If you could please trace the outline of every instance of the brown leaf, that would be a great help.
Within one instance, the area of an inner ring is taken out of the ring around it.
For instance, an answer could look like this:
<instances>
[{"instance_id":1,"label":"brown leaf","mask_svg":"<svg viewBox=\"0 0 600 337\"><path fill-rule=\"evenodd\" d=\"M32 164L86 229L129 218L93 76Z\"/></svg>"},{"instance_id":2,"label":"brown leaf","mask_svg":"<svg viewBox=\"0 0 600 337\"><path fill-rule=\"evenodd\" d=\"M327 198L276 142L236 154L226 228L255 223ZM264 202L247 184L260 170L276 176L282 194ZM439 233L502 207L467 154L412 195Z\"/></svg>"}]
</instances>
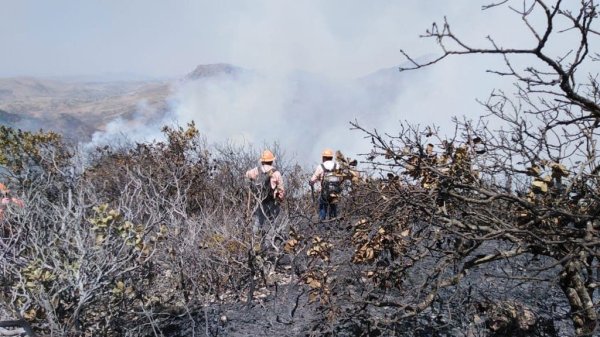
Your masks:
<instances>
[{"instance_id":1,"label":"brown leaf","mask_svg":"<svg viewBox=\"0 0 600 337\"><path fill-rule=\"evenodd\" d=\"M321 284L318 280L314 279L311 279L311 280L308 284L310 288L316 289L321 288L322 285Z\"/></svg>"},{"instance_id":2,"label":"brown leaf","mask_svg":"<svg viewBox=\"0 0 600 337\"><path fill-rule=\"evenodd\" d=\"M314 303L318 298L318 292L314 291L311 291L309 294L309 303Z\"/></svg>"},{"instance_id":3,"label":"brown leaf","mask_svg":"<svg viewBox=\"0 0 600 337\"><path fill-rule=\"evenodd\" d=\"M366 260L370 260L373 259L374 255L374 251L373 248L369 247L367 247L365 253L365 258Z\"/></svg>"},{"instance_id":4,"label":"brown leaf","mask_svg":"<svg viewBox=\"0 0 600 337\"><path fill-rule=\"evenodd\" d=\"M296 246L298 242L296 239L289 239L284 246L284 250L286 253L290 253L294 252Z\"/></svg>"},{"instance_id":5,"label":"brown leaf","mask_svg":"<svg viewBox=\"0 0 600 337\"><path fill-rule=\"evenodd\" d=\"M433 154L433 150L434 146L433 144L427 144L426 153L429 155Z\"/></svg>"},{"instance_id":6,"label":"brown leaf","mask_svg":"<svg viewBox=\"0 0 600 337\"><path fill-rule=\"evenodd\" d=\"M548 183L542 180L534 180L536 181L532 182L532 191L535 193L546 193L548 190Z\"/></svg>"},{"instance_id":7,"label":"brown leaf","mask_svg":"<svg viewBox=\"0 0 600 337\"><path fill-rule=\"evenodd\" d=\"M536 165L532 165L532 167L527 168L527 175L531 176L538 177L541 173L542 172L540 167Z\"/></svg>"},{"instance_id":8,"label":"brown leaf","mask_svg":"<svg viewBox=\"0 0 600 337\"><path fill-rule=\"evenodd\" d=\"M569 173L565 166L561 164L557 163L552 163L554 164L551 164L552 172L552 176L555 178L566 177L570 174Z\"/></svg>"}]
</instances>

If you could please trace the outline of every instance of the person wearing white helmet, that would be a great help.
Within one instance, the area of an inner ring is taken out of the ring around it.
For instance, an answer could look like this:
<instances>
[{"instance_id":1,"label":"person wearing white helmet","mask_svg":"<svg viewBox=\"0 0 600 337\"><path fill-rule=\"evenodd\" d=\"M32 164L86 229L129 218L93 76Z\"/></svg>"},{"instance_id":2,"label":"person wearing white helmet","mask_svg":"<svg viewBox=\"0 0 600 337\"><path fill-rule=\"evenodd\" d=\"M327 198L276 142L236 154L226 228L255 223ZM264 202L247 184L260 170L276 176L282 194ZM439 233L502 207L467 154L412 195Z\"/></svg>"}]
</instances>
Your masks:
<instances>
[{"instance_id":1,"label":"person wearing white helmet","mask_svg":"<svg viewBox=\"0 0 600 337\"><path fill-rule=\"evenodd\" d=\"M330 149L326 149L321 153L322 163L317 166L309 182L311 189L317 183L319 183L319 220L331 219L337 217L337 202L341 189L342 177L338 174L339 168L338 164L333 160L334 156L334 151Z\"/></svg>"},{"instance_id":2,"label":"person wearing white helmet","mask_svg":"<svg viewBox=\"0 0 600 337\"><path fill-rule=\"evenodd\" d=\"M276 158L270 150L264 150L261 155L260 160L260 165L247 171L245 177L251 181L252 194L257 202L256 210L254 213L258 222L253 229L256 233L258 225L262 228L266 220L272 223L280 211L280 205L283 201L285 196L284 182L281 173L272 165Z\"/></svg>"}]
</instances>

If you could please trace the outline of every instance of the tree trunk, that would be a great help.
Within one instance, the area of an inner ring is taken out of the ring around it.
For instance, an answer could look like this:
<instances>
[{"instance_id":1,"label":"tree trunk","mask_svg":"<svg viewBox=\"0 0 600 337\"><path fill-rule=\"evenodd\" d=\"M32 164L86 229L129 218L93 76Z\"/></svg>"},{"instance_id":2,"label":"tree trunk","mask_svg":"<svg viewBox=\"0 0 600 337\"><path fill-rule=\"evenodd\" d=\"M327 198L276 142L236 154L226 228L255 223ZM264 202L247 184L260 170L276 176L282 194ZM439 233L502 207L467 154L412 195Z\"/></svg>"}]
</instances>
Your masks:
<instances>
[{"instance_id":1,"label":"tree trunk","mask_svg":"<svg viewBox=\"0 0 600 337\"><path fill-rule=\"evenodd\" d=\"M591 336L595 330L597 322L597 314L594 308L592 299L589 294L584 281L581 275L581 270L582 266L580 261L573 260L566 263L565 268L560 275L560 285L562 290L567 297L571 308L572 320L574 325L575 331L578 336Z\"/></svg>"}]
</instances>

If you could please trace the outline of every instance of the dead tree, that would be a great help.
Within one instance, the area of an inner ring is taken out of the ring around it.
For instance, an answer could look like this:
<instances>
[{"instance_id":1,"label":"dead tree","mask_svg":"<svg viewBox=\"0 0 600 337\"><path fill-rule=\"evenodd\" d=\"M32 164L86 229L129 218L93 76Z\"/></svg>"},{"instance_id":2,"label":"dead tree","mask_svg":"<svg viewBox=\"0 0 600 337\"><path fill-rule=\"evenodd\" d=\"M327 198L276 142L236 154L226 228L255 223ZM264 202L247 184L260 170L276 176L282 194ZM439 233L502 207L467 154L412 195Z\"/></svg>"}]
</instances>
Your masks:
<instances>
[{"instance_id":1,"label":"dead tree","mask_svg":"<svg viewBox=\"0 0 600 337\"><path fill-rule=\"evenodd\" d=\"M600 252L599 183L600 162L597 148L600 119L600 85L597 73L591 73L600 58L594 48L599 41L597 25L598 6L595 0L572 2L540 0L501 1L482 8L488 12L506 6L519 16L535 43L527 48L514 48L497 44L493 37L488 37L488 46L475 46L455 35L446 19L427 30L424 37L434 39L441 46L441 56L422 64L403 51L410 65L399 70L406 71L432 66L450 57L464 55L497 55L504 63L504 69L488 70L502 77L514 79L516 93L495 91L482 104L484 115L477 121L454 118L455 134L443 135L433 126L402 125L398 133L383 135L354 123L373 142L373 150L365 160L383 173L381 182L370 185L372 208L365 215L363 226L380 226L379 235L370 235L356 241L355 259L358 263L373 264L387 248L409 264L394 271L409 276L419 262L429 259L432 267L424 272L426 276L413 282L408 288L401 277L390 286L404 288L405 297L392 299L374 295L365 300L368 305L399 308L395 318L410 317L430 308L442 290L460 285L473 270L481 270L493 276L492 265L506 263L501 276L537 287L543 284L560 288L570 308L568 315L577 335L591 335L598 332L598 256ZM391 268L378 268L368 275L374 279L391 276ZM548 45L558 40L567 48L558 54ZM543 256L541 264L535 267L528 263Z\"/></svg>"}]
</instances>

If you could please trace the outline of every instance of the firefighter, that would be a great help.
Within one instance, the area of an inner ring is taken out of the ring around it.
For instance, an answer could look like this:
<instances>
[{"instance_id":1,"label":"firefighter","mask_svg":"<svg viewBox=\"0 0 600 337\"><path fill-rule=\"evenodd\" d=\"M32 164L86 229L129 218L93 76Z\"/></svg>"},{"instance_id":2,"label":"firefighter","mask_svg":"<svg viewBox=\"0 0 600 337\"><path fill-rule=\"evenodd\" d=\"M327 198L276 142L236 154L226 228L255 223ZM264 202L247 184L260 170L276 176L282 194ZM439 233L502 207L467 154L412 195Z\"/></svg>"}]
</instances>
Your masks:
<instances>
[{"instance_id":1,"label":"firefighter","mask_svg":"<svg viewBox=\"0 0 600 337\"><path fill-rule=\"evenodd\" d=\"M330 149L326 149L321 153L322 163L317 166L309 182L312 190L317 182L319 186L317 190L319 193L318 205L319 209L319 219L321 220L336 218L337 216L337 204L341 188L342 178L338 173L339 169L339 165L333 160L334 156L334 151Z\"/></svg>"},{"instance_id":2,"label":"firefighter","mask_svg":"<svg viewBox=\"0 0 600 337\"><path fill-rule=\"evenodd\" d=\"M269 149L263 151L259 159L260 165L247 171L245 177L251 181L252 194L257 202L257 206L254 215L258 223L255 224L253 229L255 233L262 228L266 220L272 223L280 211L280 206L284 199L285 195L284 182L281 174L273 165L276 158Z\"/></svg>"}]
</instances>

